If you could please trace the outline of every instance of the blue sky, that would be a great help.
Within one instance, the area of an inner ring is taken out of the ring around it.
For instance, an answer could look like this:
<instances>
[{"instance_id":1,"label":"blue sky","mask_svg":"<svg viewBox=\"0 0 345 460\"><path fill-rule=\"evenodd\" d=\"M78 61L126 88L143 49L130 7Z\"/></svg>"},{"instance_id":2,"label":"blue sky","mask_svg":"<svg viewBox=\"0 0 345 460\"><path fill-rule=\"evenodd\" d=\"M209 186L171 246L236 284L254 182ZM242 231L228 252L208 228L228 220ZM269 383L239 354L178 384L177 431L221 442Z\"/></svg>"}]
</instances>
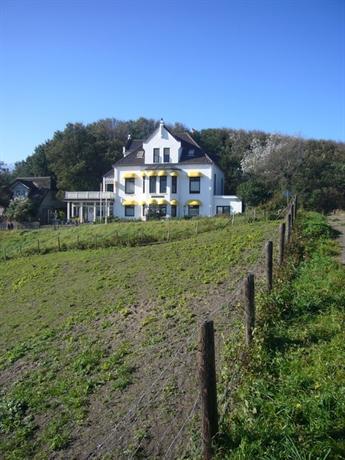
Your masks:
<instances>
[{"instance_id":1,"label":"blue sky","mask_svg":"<svg viewBox=\"0 0 345 460\"><path fill-rule=\"evenodd\" d=\"M182 122L191 128L222 127L253 129L345 141L345 0L175 0L2 0L0 4L0 160L13 163L31 154L36 146L51 137L56 130L62 130L67 122L91 122L101 118L133 119L142 116Z\"/></svg>"}]
</instances>

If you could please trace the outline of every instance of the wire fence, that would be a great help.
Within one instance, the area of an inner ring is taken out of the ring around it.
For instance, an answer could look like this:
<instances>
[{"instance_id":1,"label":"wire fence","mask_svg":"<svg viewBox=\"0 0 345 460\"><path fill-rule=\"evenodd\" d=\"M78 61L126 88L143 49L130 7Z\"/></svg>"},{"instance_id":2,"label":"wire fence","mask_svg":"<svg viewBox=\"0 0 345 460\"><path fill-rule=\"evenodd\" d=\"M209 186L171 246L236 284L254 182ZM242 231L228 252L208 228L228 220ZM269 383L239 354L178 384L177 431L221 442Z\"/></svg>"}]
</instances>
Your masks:
<instances>
[{"instance_id":1,"label":"wire fence","mask_svg":"<svg viewBox=\"0 0 345 460\"><path fill-rule=\"evenodd\" d=\"M19 240L8 245L5 239L0 246L0 261L6 261L12 259L36 255L41 255L72 250L85 250L115 247L132 247L164 244L171 241L176 241L202 233L218 229L221 225L215 226L196 218L194 225L188 224L188 228L184 228L182 232L176 227L170 226L169 221L165 222L166 228L161 230L156 234L148 233L143 229L138 230L129 236L128 231L121 231L122 224L118 224L118 229L113 228L107 232L103 232L98 235L87 234L83 236L83 226L72 228L61 227L62 232L58 226L54 227L56 232L54 238L40 235L40 232L38 228L24 230L29 234L32 230L36 230L35 238L31 238L27 241ZM224 220L224 228L228 225L235 225L269 219L267 214L264 210L258 211L254 209L240 215L233 215L224 218L220 217L219 221ZM14 234L18 230L7 230L7 225L2 225L1 230ZM65 231L69 232L71 229L75 234L66 235ZM281 210L274 217L280 219ZM123 223L124 226L128 224ZM17 229L21 231L24 229Z\"/></svg>"},{"instance_id":2,"label":"wire fence","mask_svg":"<svg viewBox=\"0 0 345 460\"><path fill-rule=\"evenodd\" d=\"M86 459L101 458L109 454L119 459L155 458L170 459L181 458L188 454L200 459L202 443L200 429L200 398L198 389L197 364L196 355L200 325L203 321L213 319L216 323L216 332L217 368L218 380L223 385L218 395L220 421L224 419L225 415L231 408L232 401L229 396L239 383L241 376L241 367L247 358L247 354L245 349L240 350L235 359L237 364L227 376L227 381L222 383L221 370L226 364L224 352L229 334L235 331L239 335L239 329L244 310L241 300L243 291L244 279L242 274L236 279L231 294L227 296L226 302L199 316L198 322L184 340L178 339L174 342L169 343L172 356L146 389L137 397L128 410L106 435L98 445L87 454ZM175 397L182 408L178 408L171 418L154 423L154 412L159 413L160 408L165 399L164 388L173 374L178 372L178 366L184 367L185 380L179 383ZM264 246L255 262L249 269L250 273L255 273L257 290L264 290L266 285L264 264L266 252ZM143 435L137 439L132 449L128 449L134 432L145 424L149 420L150 430L150 436ZM276 232L267 236L273 243L276 263L278 259L279 234ZM284 211L289 212L290 204Z\"/></svg>"}]
</instances>

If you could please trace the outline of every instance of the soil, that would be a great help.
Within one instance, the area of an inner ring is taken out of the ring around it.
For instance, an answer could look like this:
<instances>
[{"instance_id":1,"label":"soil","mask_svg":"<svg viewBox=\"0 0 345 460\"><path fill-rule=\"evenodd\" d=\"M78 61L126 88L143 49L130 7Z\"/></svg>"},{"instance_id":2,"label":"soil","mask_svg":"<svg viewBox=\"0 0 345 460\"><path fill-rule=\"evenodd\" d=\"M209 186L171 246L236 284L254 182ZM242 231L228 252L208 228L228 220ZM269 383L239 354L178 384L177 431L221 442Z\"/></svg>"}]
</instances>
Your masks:
<instances>
[{"instance_id":1,"label":"soil","mask_svg":"<svg viewBox=\"0 0 345 460\"><path fill-rule=\"evenodd\" d=\"M334 214L330 216L329 215L328 221L332 228L338 232L338 240L341 247L341 252L339 256L339 259L341 263L345 265L345 212L338 212Z\"/></svg>"}]
</instances>

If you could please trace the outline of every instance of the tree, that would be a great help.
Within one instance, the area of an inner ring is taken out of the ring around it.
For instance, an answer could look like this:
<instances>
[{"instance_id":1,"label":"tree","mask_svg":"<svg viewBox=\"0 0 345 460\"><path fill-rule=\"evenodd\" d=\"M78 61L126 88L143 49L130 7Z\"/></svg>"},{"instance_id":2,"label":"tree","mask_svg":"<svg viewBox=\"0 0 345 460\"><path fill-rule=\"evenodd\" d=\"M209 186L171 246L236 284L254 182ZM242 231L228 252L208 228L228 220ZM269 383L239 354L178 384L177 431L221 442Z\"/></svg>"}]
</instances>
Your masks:
<instances>
[{"instance_id":1,"label":"tree","mask_svg":"<svg viewBox=\"0 0 345 460\"><path fill-rule=\"evenodd\" d=\"M19 221L17 222L29 221L32 219L35 213L35 207L33 201L28 198L17 198L11 200L5 212L5 216L8 220Z\"/></svg>"},{"instance_id":2,"label":"tree","mask_svg":"<svg viewBox=\"0 0 345 460\"><path fill-rule=\"evenodd\" d=\"M272 193L265 183L261 182L255 178L251 178L246 181L240 184L237 190L238 194L247 205L252 206L256 206L263 203L269 199L272 195Z\"/></svg>"}]
</instances>

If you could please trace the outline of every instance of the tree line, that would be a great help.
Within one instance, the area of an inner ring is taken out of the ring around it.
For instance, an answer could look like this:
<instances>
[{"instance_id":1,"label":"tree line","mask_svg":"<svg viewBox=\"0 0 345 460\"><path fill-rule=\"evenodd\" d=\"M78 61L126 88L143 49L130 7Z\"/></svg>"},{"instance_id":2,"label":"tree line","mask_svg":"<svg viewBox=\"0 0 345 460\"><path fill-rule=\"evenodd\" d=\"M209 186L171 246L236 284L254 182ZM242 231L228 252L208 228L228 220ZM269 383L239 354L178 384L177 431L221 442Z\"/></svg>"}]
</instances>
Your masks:
<instances>
[{"instance_id":1,"label":"tree line","mask_svg":"<svg viewBox=\"0 0 345 460\"><path fill-rule=\"evenodd\" d=\"M345 143L323 140L307 140L302 138L258 131L211 128L212 129L192 130L191 134L205 152L216 158L220 166L225 172L226 193L239 195L247 205L278 204L290 193L298 193L305 207L328 212L339 207L345 209ZM62 197L64 190L98 190L102 175L111 169L113 163L122 157L122 147L126 143L129 132L133 138L144 139L158 126L158 120L140 118L136 120L125 121L114 119L103 119L90 124L68 123L63 131L56 131L51 139L37 146L32 154L22 161L16 163L13 171L9 172L0 161L0 203L6 201L6 186L17 176L52 176ZM188 130L182 123L176 123L169 126L174 131Z\"/></svg>"}]
</instances>

